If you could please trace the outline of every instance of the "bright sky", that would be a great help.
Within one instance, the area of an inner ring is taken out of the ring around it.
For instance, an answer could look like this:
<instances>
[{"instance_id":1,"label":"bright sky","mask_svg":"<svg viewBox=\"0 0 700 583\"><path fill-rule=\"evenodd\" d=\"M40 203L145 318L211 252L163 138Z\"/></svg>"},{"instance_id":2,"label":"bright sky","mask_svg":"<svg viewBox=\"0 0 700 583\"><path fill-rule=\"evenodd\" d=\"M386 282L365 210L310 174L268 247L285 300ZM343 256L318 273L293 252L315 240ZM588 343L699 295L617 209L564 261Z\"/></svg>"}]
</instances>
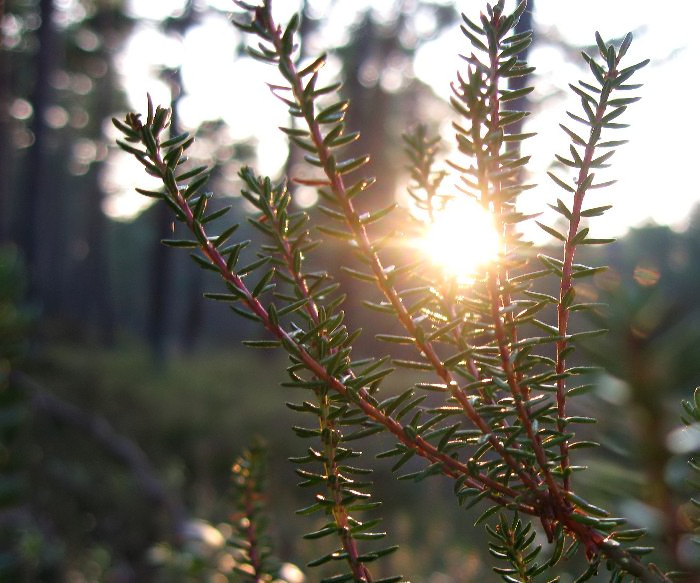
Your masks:
<instances>
[{"instance_id":1,"label":"bright sky","mask_svg":"<svg viewBox=\"0 0 700 583\"><path fill-rule=\"evenodd\" d=\"M700 4L693 0L679 0L667 11L655 0L586 0L536 0L536 28L542 33L554 31L569 43L592 43L596 27L605 39L621 36L631 29L636 37L627 57L628 65L648 57L654 61L635 78L646 85L638 92L643 101L632 105L621 120L633 127L612 133L611 138L632 140L612 157L613 166L598 177L621 180L616 186L601 192L599 200L592 200L590 206L613 202L615 207L593 225L592 236L601 237L621 234L629 227L653 221L683 228L690 209L700 200L700 187L695 175L697 145L692 138L700 133L700 118L693 113L699 81L693 76L700 58L700 36L695 28L700 16ZM157 79L158 66L181 64L187 98L181 102L181 121L191 130L207 119L224 119L236 140L256 136L260 160L258 172L275 174L285 160L286 139L275 129L286 121L286 109L271 96L263 81L276 81L274 69L234 56L238 33L227 21L231 0L206 0L215 9L182 39L168 38L158 31L159 21L180 9L185 0L132 0L131 13L142 19L120 58L130 105L142 111L146 91L152 94L156 102L169 103L168 87ZM528 192L522 211L535 212L565 193L553 185L545 175L554 153L565 154L569 145L557 124L566 120L565 109L579 110L579 103L556 91L584 76L573 60L550 45L541 44L530 55L543 90L537 95L543 99L537 115L532 118L529 129L540 134L526 143L525 153L531 154L538 188ZM465 64L455 54L466 49L466 40L456 27L421 49L413 67L417 77L433 86L438 95L447 96L456 70ZM348 33L344 23L353 22L358 10L370 4L388 9L391 1L340 0L329 14L329 0L311 1L312 9L329 20L322 42L341 44ZM106 177L114 192L106 210L112 215L126 217L139 211L145 201L132 191L134 179L142 180L142 175L126 175L123 160L116 158L111 176ZM275 6L279 21L286 22L299 3L295 0L278 1ZM475 17L476 0L457 1L458 8ZM242 85L241 76L259 80ZM451 139L448 126L443 137Z\"/></svg>"}]
</instances>

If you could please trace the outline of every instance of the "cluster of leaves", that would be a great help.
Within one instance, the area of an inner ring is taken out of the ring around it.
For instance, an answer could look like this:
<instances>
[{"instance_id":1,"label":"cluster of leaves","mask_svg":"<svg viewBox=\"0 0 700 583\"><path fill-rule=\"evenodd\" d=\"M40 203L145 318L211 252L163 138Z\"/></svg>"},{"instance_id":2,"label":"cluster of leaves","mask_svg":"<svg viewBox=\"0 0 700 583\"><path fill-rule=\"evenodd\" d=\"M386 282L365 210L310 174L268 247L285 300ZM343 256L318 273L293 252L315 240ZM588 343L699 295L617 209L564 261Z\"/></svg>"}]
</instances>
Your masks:
<instances>
[{"instance_id":1,"label":"cluster of leaves","mask_svg":"<svg viewBox=\"0 0 700 583\"><path fill-rule=\"evenodd\" d=\"M537 533L530 523L524 523L516 512L510 522L502 513L499 517L499 522L493 527L486 525L486 529L493 541L489 544L489 551L496 560L504 560L509 564L508 568L497 567L493 569L501 575L503 579L509 583L528 582L534 581L536 576L545 571L551 563L556 564L564 549L562 545L558 545L549 561L539 564L535 560L540 553L542 547L532 545Z\"/></svg>"},{"instance_id":2,"label":"cluster of leaves","mask_svg":"<svg viewBox=\"0 0 700 583\"><path fill-rule=\"evenodd\" d=\"M583 208L587 192L610 184L596 182L594 170L604 167L620 141L602 141L603 131L623 128L616 120L637 97L612 98L614 93L638 88L626 82L645 62L621 69L620 64L633 39L629 34L618 48L597 37L600 59L584 55L594 78L571 88L581 97L582 115L568 114L584 127L583 136L562 125L571 142L570 157L556 156L560 163L576 170L573 178L550 175L571 199L551 206L569 223L567 233L539 222L541 228L563 243L563 258L536 255L517 228L527 217L516 209L517 196L529 187L521 178L529 157L520 155L520 143L532 135L510 131L528 113L508 110L508 104L532 89L507 90L506 82L533 70L517 57L530 43L531 33L513 33L526 3L505 15L503 0L488 8L477 23L464 15L462 30L474 50L464 58L469 68L453 85L452 104L460 119L453 124L461 159L449 163L460 177L459 196L471 197L491 215L501 238L500 256L467 287L420 256L397 266L384 264L386 247L395 240L390 233L376 234L375 224L392 212L395 206L359 213L355 201L375 180L356 176L370 157L343 155L344 148L360 137L344 127L349 102L339 95L340 84L319 85L325 54L303 67L296 62L296 15L285 28L275 24L269 0L258 6L237 2L244 12L235 25L260 41L250 55L277 68L283 80L270 89L288 108L293 124L281 130L303 151L313 174L294 182L318 188L321 211L329 221L315 226L323 240L339 240L349 252L345 273L370 285L382 298L364 303L404 329L401 334L379 334L378 340L414 348L413 359L383 356L355 360L351 351L360 332L344 324L343 296L328 271L306 267L317 245L306 213L294 210L286 182L277 184L245 167L241 172L243 195L258 211L250 221L266 238L253 262L241 265L242 251L250 242L234 240L235 224L211 236L212 223L229 209L207 213L206 167L182 170L192 138L186 134L163 139L170 111L149 104L145 123L137 113L113 122L126 136L119 146L136 156L148 173L162 179L164 191L138 191L164 201L192 234L192 238L163 241L168 245L193 249L195 262L222 277L226 291L207 294L268 331L269 339L247 341L251 347L285 349L291 361L285 386L303 391L307 398L288 406L315 419L313 425L293 428L299 437L313 441L305 455L294 459L304 486L316 489L315 501L301 513L324 513L329 520L305 538L336 537L337 543L309 566L332 565L334 573L323 581L376 581L368 565L395 548L364 549L365 544L386 534L375 530L378 518L363 519L362 513L376 509L364 468L348 461L361 455L348 443L381 431L391 433L397 443L380 458L396 458L394 472L416 455L428 462L422 469L399 476L417 481L436 474L451 477L459 504L467 508L488 502L477 522L486 521L499 511L516 511L518 518L490 529L497 541L491 549L512 566L499 572L505 577L533 576L582 549L590 563L580 581L593 577L603 557L616 582L629 575L644 580L665 580L663 573L638 558L649 549L630 544L644 533L620 528L624 522L580 497L573 490L572 450L595 444L575 439L575 426L596 420L567 413L567 401L588 388L575 381L588 368L566 365L580 335L567 332L571 312L593 308L576 302L574 281L597 274L599 268L573 263L577 246L607 242L590 236L582 220L602 214L608 207ZM426 229L446 200L438 191L446 171L435 170L437 141L421 128L406 138L414 183L410 193L428 217L413 229ZM397 367L414 370L419 380L400 394L382 397L381 384ZM533 563L540 547L532 547L532 525L521 522L526 515L539 521L555 552L542 564ZM533 281L552 276L560 283L559 298L533 290ZM553 306L556 322L545 321ZM380 580L401 581L401 575Z\"/></svg>"}]
</instances>

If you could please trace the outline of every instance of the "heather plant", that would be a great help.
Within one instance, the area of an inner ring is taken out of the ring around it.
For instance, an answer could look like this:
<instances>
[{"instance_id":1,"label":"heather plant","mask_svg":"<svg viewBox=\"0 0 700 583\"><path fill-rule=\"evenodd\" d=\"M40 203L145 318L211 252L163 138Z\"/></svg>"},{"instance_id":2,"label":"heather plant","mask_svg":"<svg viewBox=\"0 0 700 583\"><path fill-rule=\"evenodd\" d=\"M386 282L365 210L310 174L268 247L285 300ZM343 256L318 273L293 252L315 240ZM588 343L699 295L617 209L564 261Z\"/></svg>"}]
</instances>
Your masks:
<instances>
[{"instance_id":1,"label":"heather plant","mask_svg":"<svg viewBox=\"0 0 700 583\"><path fill-rule=\"evenodd\" d=\"M548 175L562 195L549 205L559 216L555 224L535 223L561 245L557 255L539 253L521 232L522 223L536 220L518 211L518 197L526 188L528 157L520 153L531 134L512 132L527 112L508 109L533 88L509 89L509 81L533 71L519 56L531 41L531 32L513 32L526 3L505 14L503 0L487 7L476 20L463 14L462 32L471 46L463 56L466 66L451 87L457 155L439 168L439 140L421 125L404 136L413 178L410 191L418 212L381 231L396 206L358 211L371 203L374 179L361 174L370 156L344 154L360 136L345 127L349 102L341 97L341 84L324 85L318 78L327 56L299 63L296 16L284 27L274 21L270 0L258 6L239 1L234 24L255 40L248 49L253 58L278 68L279 81L270 88L288 110L293 122L281 129L293 145L304 151L310 173L274 181L245 166L240 172L242 195L257 210L250 221L265 239L251 262L245 259L250 242L236 239L236 225L216 226L230 208L208 212L207 166L187 167L185 153L194 141L188 134L168 135L170 111L149 102L146 117L133 113L113 122L125 137L119 144L164 184L162 190L136 190L169 206L191 237L162 241L166 245L191 249L193 260L222 279L223 290L205 294L264 329L267 338L245 341L252 348L285 350L290 360L285 390L300 397L288 405L305 420L292 428L307 452L291 460L312 497L299 514L325 516L325 524L303 536L319 553L307 566L323 568L324 581L388 582L405 580L403 575L386 575L381 560L397 548L383 543L378 507L358 443L378 433L389 433L396 443L377 457L390 461L399 478L419 481L435 475L453 482L456 505L474 510L473 520L486 526L495 572L508 582L551 579L558 564L579 555L588 564L576 581L585 581L606 568L611 580L666 581L670 576L644 558L652 549L637 542L645 533L584 498L576 483L578 449L597 446L576 436L578 426L596 423L594 418L570 414L570 401L590 389L584 377L591 367L568 364L580 339L603 331L570 332L570 322L575 313L597 308L576 298L577 283L605 268L575 263L576 250L583 245L602 245L611 240L591 236L589 221L607 211L611 205L588 204L588 193L612 183L597 176L624 141L611 136L625 126L618 119L638 98L630 78L648 62L626 64L631 33L617 46L596 35L597 55L583 55L591 77L570 87L580 98L580 112L568 112L569 125L561 125L570 142L569 151L555 156L562 170ZM434 258L415 252L397 262L395 243L427 232L449 200L461 197L475 201L489 216L498 235L498 254L466 279L444 270ZM333 276L333 266L317 268L318 245L329 240L343 247L344 273L368 285L363 304L383 317L389 332L376 335L388 348L385 353L361 359L354 349L361 331L345 318L343 289ZM294 206L289 182L319 189L321 221ZM383 394L383 384L398 367L415 374L415 381L401 393ZM542 280L556 281L557 295L537 291ZM420 469L401 473L406 463L416 456L424 460ZM446 175L457 176L457 186L446 193ZM248 571L251 580L262 580L256 567ZM539 528L548 542L540 545Z\"/></svg>"},{"instance_id":2,"label":"heather plant","mask_svg":"<svg viewBox=\"0 0 700 583\"><path fill-rule=\"evenodd\" d=\"M266 533L265 498L266 469L264 445L256 442L250 449L245 451L235 462L232 467L232 490L231 495L234 512L230 519L236 533L232 538L231 543L240 550L235 570L243 575L251 577L257 581L271 580L279 571L279 564L272 556L272 550Z\"/></svg>"},{"instance_id":3,"label":"heather plant","mask_svg":"<svg viewBox=\"0 0 700 583\"><path fill-rule=\"evenodd\" d=\"M230 573L234 580L251 580L259 582L294 582L298 569L290 563L282 564L274 557L272 546L268 533L267 496L266 449L263 443L256 439L253 445L239 456L232 465L230 491L227 497L228 516L222 532L204 521L192 520L179 535L187 540L176 547L163 543L151 549L151 561L160 568L163 581L184 580L214 580L215 576Z\"/></svg>"}]
</instances>

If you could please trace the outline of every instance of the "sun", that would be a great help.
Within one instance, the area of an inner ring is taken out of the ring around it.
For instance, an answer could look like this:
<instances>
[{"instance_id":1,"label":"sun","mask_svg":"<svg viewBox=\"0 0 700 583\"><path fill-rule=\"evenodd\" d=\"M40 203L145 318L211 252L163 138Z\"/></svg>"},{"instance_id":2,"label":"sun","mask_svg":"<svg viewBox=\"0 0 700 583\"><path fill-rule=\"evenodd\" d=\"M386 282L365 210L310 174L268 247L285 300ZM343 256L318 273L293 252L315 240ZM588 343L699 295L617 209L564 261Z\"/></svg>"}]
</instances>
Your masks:
<instances>
[{"instance_id":1,"label":"sun","mask_svg":"<svg viewBox=\"0 0 700 583\"><path fill-rule=\"evenodd\" d=\"M433 222L427 225L425 233L414 243L431 262L442 268L446 275L455 278L459 283L466 284L471 283L480 268L497 258L499 253L500 239L490 214L475 201L466 197L459 197L448 202L442 210L435 214Z\"/></svg>"}]
</instances>

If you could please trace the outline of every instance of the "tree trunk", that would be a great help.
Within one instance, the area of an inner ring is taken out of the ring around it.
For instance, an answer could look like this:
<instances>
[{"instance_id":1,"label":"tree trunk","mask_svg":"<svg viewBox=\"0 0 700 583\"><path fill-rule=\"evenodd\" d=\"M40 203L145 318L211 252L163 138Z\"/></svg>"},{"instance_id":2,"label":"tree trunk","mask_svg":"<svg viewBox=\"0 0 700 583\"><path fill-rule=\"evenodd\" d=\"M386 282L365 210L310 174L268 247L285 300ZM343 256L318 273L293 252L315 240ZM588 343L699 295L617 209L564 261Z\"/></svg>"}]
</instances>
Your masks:
<instances>
[{"instance_id":1,"label":"tree trunk","mask_svg":"<svg viewBox=\"0 0 700 583\"><path fill-rule=\"evenodd\" d=\"M45 117L51 98L50 76L54 66L54 34L52 17L54 12L54 0L40 0L39 6L41 23L37 32L39 47L35 57L35 75L34 86L31 97L31 102L34 112L30 129L34 137L34 141L27 154L24 170L24 179L21 187L17 222L14 231L14 237L23 251L28 270L30 296L39 296L37 269L37 261L39 249L38 230L38 211L45 197L49 170L47 160L48 156L47 141L48 128Z\"/></svg>"},{"instance_id":2,"label":"tree trunk","mask_svg":"<svg viewBox=\"0 0 700 583\"><path fill-rule=\"evenodd\" d=\"M0 158L4 165L10 162L9 110L10 104L8 60L7 52L3 48L4 41L1 26L0 29ZM5 167L0 174L0 245L8 242L10 238L9 226L10 198L9 173ZM0 24L3 20L5 1L0 0Z\"/></svg>"},{"instance_id":3,"label":"tree trunk","mask_svg":"<svg viewBox=\"0 0 700 583\"><path fill-rule=\"evenodd\" d=\"M153 210L152 220L153 224L152 231L155 235L155 243L151 260L148 306L147 336L153 357L158 365L164 364L166 353L166 348L168 313L170 305L168 290L172 268L172 259L170 250L160 243L163 238L169 238L172 220L170 210L165 204L156 204Z\"/></svg>"},{"instance_id":4,"label":"tree trunk","mask_svg":"<svg viewBox=\"0 0 700 583\"><path fill-rule=\"evenodd\" d=\"M109 222L102 208L104 194L100 182L100 175L103 168L103 162L98 161L91 164L88 176L87 232L86 237L90 251L87 259L86 272L87 280L92 282L92 302L100 339L107 346L113 345L115 338L115 308L110 283L108 238ZM102 139L102 121L108 119L113 110L112 96L116 93L112 67L106 47L97 55L108 63L106 73L97 86L91 117L90 135L92 139L99 143ZM104 7L94 20L95 30L105 39L114 27L114 11Z\"/></svg>"}]
</instances>

